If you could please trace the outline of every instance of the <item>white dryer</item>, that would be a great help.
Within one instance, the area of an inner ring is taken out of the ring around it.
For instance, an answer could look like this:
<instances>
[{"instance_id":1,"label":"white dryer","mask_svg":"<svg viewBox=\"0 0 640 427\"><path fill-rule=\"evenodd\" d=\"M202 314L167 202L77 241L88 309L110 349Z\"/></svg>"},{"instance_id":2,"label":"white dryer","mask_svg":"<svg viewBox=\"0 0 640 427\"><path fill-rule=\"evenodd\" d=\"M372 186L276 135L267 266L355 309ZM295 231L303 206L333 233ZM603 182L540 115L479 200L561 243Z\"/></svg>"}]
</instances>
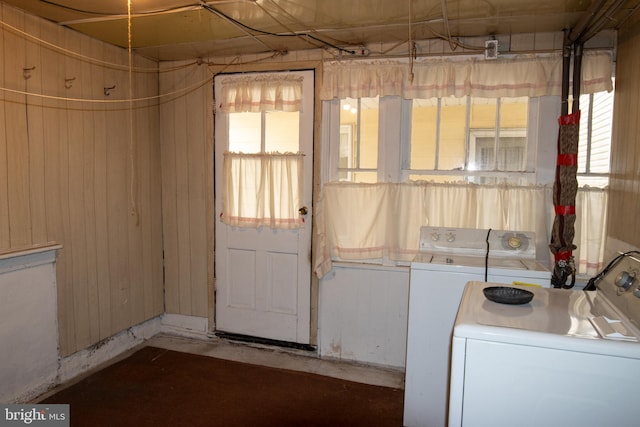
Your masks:
<instances>
[{"instance_id":1,"label":"white dryer","mask_svg":"<svg viewBox=\"0 0 640 427\"><path fill-rule=\"evenodd\" d=\"M447 424L450 363L450 345L454 322L463 291L467 281L486 281L510 284L514 283L550 287L550 270L536 260L535 235L530 232L479 229L422 227L420 240L420 252L411 263L410 278L404 409L403 425L409 427L441 427Z\"/></svg>"},{"instance_id":2,"label":"white dryer","mask_svg":"<svg viewBox=\"0 0 640 427\"><path fill-rule=\"evenodd\" d=\"M455 324L453 343L449 425L458 427L565 426L569 427L600 426L633 427L638 425L637 405L640 380L640 259L623 254L601 278L597 291L579 291L512 286L533 293L531 302L511 305L485 299L484 291L488 284L474 282L467 285Z\"/></svg>"}]
</instances>

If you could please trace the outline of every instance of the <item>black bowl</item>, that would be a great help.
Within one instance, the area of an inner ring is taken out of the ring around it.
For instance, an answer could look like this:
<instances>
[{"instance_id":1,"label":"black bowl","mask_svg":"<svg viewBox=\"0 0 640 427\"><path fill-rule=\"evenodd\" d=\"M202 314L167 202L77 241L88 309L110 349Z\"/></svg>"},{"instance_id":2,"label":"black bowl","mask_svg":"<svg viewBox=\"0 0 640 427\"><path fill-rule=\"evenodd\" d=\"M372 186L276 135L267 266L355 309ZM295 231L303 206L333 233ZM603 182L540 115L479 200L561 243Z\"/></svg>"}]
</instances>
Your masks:
<instances>
[{"instance_id":1,"label":"black bowl","mask_svg":"<svg viewBox=\"0 0 640 427\"><path fill-rule=\"evenodd\" d=\"M532 292L522 289L502 286L486 287L483 290L485 297L491 301L498 303L516 305L529 303L533 298L534 294Z\"/></svg>"}]
</instances>

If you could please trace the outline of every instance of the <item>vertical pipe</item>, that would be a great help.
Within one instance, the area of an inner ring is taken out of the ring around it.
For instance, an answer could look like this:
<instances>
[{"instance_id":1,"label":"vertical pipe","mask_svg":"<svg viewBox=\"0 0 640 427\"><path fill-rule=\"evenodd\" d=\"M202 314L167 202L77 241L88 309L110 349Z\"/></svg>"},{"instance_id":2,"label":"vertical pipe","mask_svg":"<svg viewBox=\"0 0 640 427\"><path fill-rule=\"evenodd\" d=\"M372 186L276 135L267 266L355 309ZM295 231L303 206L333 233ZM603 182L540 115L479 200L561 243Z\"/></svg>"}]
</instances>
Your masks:
<instances>
[{"instance_id":1,"label":"vertical pipe","mask_svg":"<svg viewBox=\"0 0 640 427\"><path fill-rule=\"evenodd\" d=\"M572 92L573 98L572 109L572 113L575 113L579 111L579 100L581 93L581 65L582 61L583 45L582 41L579 41L574 44L573 76L573 83Z\"/></svg>"},{"instance_id":2,"label":"vertical pipe","mask_svg":"<svg viewBox=\"0 0 640 427\"><path fill-rule=\"evenodd\" d=\"M564 31L563 54L562 86L561 101L561 115L563 116L568 114L569 81L570 68L571 56L571 42L569 39L570 30L566 29Z\"/></svg>"}]
</instances>

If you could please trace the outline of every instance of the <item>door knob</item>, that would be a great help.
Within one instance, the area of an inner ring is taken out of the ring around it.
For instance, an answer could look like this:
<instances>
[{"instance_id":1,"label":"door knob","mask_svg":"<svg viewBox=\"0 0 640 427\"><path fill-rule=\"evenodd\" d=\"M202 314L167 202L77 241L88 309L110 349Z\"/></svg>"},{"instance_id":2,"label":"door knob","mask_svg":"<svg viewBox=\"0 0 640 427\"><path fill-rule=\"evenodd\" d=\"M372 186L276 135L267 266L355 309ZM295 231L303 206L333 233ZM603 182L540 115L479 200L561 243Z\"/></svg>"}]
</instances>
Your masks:
<instances>
[{"instance_id":1,"label":"door knob","mask_svg":"<svg viewBox=\"0 0 640 427\"><path fill-rule=\"evenodd\" d=\"M298 209L300 210L298 210L301 216L302 215L307 215L308 211L308 208L305 206L302 207Z\"/></svg>"}]
</instances>

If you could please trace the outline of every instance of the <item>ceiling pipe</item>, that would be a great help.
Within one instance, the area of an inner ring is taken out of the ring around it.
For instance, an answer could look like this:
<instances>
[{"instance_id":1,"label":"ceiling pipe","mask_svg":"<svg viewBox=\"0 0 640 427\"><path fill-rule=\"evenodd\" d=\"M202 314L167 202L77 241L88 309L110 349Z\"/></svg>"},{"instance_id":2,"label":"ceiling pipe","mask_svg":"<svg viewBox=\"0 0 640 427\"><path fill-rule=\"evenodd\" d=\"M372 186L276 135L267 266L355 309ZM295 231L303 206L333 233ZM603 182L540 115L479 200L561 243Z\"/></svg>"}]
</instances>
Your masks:
<instances>
[{"instance_id":1,"label":"ceiling pipe","mask_svg":"<svg viewBox=\"0 0 640 427\"><path fill-rule=\"evenodd\" d=\"M607 9L590 27L586 29L582 36L580 40L584 42L588 40L594 36L600 31L604 28L607 23L614 20L614 16L622 7L625 4L626 0L615 0Z\"/></svg>"},{"instance_id":2,"label":"ceiling pipe","mask_svg":"<svg viewBox=\"0 0 640 427\"><path fill-rule=\"evenodd\" d=\"M581 16L579 20L571 31L567 38L565 36L565 44L567 41L571 44L580 38L580 37L587 27L593 22L596 15L600 12L602 8L608 0L599 0L593 2L590 6L588 10Z\"/></svg>"}]
</instances>

